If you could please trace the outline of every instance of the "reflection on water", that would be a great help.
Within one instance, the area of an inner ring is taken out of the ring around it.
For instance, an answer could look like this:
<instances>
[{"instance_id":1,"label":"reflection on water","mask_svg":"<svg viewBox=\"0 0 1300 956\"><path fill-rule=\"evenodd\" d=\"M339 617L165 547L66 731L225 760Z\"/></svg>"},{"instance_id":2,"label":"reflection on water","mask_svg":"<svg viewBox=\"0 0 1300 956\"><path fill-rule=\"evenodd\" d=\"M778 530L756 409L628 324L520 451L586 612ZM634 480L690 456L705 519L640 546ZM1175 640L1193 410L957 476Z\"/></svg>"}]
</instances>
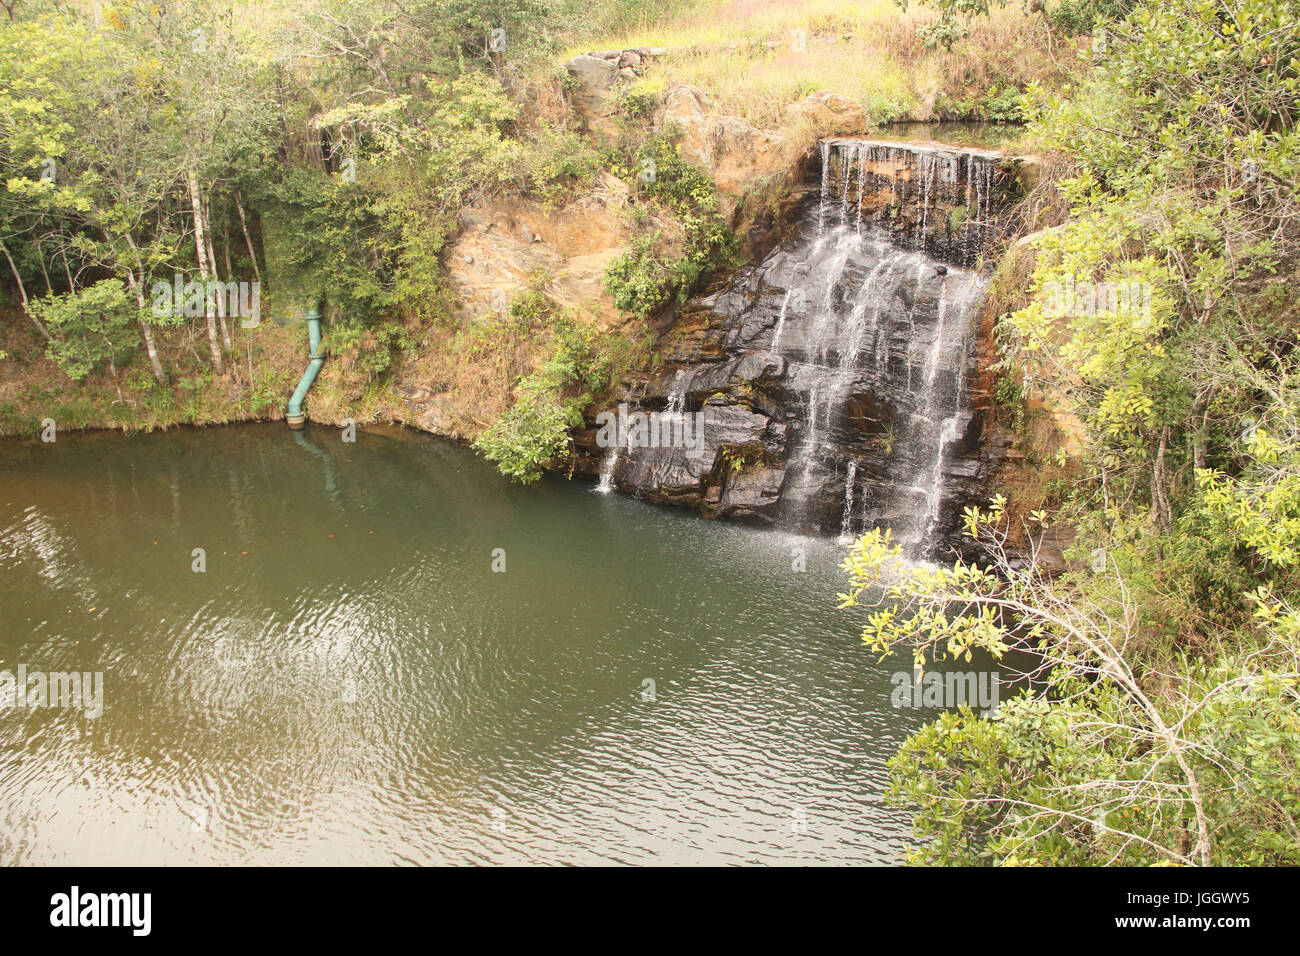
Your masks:
<instances>
[{"instance_id":1,"label":"reflection on water","mask_svg":"<svg viewBox=\"0 0 1300 956\"><path fill-rule=\"evenodd\" d=\"M0 863L885 862L896 860L908 835L906 813L881 803L885 759L924 715L890 708L890 662L879 664L856 641L854 619L834 608L842 549L833 542L705 521L556 479L535 488L512 487L471 453L450 443L397 431L363 432L349 445L333 430L244 426L150 436L84 435L0 447L0 666L104 673L104 714L94 721L71 709L0 711ZM796 547L806 553L806 574L791 570Z\"/></svg>"},{"instance_id":2,"label":"reflection on water","mask_svg":"<svg viewBox=\"0 0 1300 956\"><path fill-rule=\"evenodd\" d=\"M935 142L970 148L999 150L1008 148L1023 138L1025 134L1025 128L1017 124L975 123L967 122L909 122L885 123L866 137L883 141Z\"/></svg>"}]
</instances>

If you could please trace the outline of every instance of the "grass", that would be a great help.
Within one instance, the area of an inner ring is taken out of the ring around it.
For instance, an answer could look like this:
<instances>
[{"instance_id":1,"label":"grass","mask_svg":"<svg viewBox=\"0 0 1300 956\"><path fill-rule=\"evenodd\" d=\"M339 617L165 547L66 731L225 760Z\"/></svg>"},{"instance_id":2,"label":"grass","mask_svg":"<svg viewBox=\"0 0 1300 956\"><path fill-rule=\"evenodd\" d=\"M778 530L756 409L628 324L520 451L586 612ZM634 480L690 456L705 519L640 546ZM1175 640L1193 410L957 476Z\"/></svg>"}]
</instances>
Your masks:
<instances>
[{"instance_id":1,"label":"grass","mask_svg":"<svg viewBox=\"0 0 1300 956\"><path fill-rule=\"evenodd\" d=\"M738 115L759 126L780 126L786 106L817 90L831 90L861 102L870 120L881 123L899 119L930 120L939 118L950 104L966 104L976 117L990 92L1036 79L1050 87L1069 78L1070 50L1058 50L1055 63L1048 51L1041 19L1027 17L1018 4L1002 8L972 23L971 37L949 52L925 49L916 30L936 18L934 12L915 3L904 13L893 0L725 0L719 3L669 3L658 20L647 14L631 28L586 35L572 45L566 56L597 49L665 47L670 53L654 62L653 73L667 84L690 83L712 94L719 112Z\"/></svg>"}]
</instances>

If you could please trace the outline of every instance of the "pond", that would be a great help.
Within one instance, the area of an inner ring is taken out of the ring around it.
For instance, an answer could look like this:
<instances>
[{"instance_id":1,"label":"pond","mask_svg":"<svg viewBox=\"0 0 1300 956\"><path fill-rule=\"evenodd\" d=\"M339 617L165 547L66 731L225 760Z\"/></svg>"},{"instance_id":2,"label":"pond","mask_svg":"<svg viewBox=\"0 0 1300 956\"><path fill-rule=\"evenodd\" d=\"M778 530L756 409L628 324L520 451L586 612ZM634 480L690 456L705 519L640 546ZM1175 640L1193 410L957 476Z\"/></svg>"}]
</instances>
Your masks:
<instances>
[{"instance_id":1,"label":"pond","mask_svg":"<svg viewBox=\"0 0 1300 956\"><path fill-rule=\"evenodd\" d=\"M0 669L86 675L82 706L12 706L0 711L0 862L8 864L745 863L896 863L910 835L907 811L885 804L886 759L933 711L891 707L893 660L880 663L858 643L856 617L835 608L842 543L703 519L552 477L531 488L511 485L472 452L451 442L397 429L362 430L350 444L334 429L249 425L148 435L65 434L53 442L0 443ZM92 674L102 675L100 707L91 706Z\"/></svg>"}]
</instances>

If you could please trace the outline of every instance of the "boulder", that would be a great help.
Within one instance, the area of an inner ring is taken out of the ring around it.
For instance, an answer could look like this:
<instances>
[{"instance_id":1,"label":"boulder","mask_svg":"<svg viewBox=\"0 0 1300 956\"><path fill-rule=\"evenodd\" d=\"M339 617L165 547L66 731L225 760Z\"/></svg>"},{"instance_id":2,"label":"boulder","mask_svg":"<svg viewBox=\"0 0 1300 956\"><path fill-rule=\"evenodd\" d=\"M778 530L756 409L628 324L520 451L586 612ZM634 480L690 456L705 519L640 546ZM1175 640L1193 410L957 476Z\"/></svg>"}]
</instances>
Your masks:
<instances>
[{"instance_id":1,"label":"boulder","mask_svg":"<svg viewBox=\"0 0 1300 956\"><path fill-rule=\"evenodd\" d=\"M576 88L573 94L574 107L582 114L590 119L599 116L603 111L605 101L618 75L617 53L612 60L589 54L582 54L571 59L565 65L567 72L576 80Z\"/></svg>"},{"instance_id":2,"label":"boulder","mask_svg":"<svg viewBox=\"0 0 1300 956\"><path fill-rule=\"evenodd\" d=\"M787 125L806 122L812 126L820 136L860 134L869 127L863 107L852 99L830 91L821 91L812 94L800 101L786 108Z\"/></svg>"},{"instance_id":3,"label":"boulder","mask_svg":"<svg viewBox=\"0 0 1300 956\"><path fill-rule=\"evenodd\" d=\"M746 382L772 382L780 378L785 373L786 361L784 357L768 351L751 351L742 356L731 373L737 378Z\"/></svg>"},{"instance_id":4,"label":"boulder","mask_svg":"<svg viewBox=\"0 0 1300 956\"><path fill-rule=\"evenodd\" d=\"M780 495L786 472L785 465L771 467L767 466L746 467L740 470L728 470L724 479L725 483L714 507L716 515L741 519L756 519L765 523L773 523L780 503Z\"/></svg>"},{"instance_id":5,"label":"boulder","mask_svg":"<svg viewBox=\"0 0 1300 956\"><path fill-rule=\"evenodd\" d=\"M681 130L680 150L683 158L705 169L716 184L724 214L729 216L754 180L785 170L791 164L783 149L783 139L778 132L754 127L740 117L728 116L709 117L709 99L696 88L682 84L673 87L666 92L660 123L660 129L674 125Z\"/></svg>"}]
</instances>

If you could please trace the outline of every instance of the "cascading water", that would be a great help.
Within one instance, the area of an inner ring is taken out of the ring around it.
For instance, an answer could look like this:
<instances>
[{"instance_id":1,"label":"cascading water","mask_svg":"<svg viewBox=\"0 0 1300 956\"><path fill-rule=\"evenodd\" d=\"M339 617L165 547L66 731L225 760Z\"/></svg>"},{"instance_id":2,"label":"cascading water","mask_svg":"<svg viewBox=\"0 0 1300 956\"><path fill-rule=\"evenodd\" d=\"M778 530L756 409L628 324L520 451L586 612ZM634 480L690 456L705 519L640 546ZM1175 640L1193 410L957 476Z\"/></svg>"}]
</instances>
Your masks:
<instances>
[{"instance_id":1,"label":"cascading water","mask_svg":"<svg viewBox=\"0 0 1300 956\"><path fill-rule=\"evenodd\" d=\"M602 460L600 476L595 490L600 493L607 494L615 490L615 471L618 462L620 449L616 447L610 447Z\"/></svg>"},{"instance_id":2,"label":"cascading water","mask_svg":"<svg viewBox=\"0 0 1300 956\"><path fill-rule=\"evenodd\" d=\"M853 510L857 469L857 463L856 459L849 459L846 469L844 500L844 506L842 514L840 539L843 543L852 540L854 528L853 517Z\"/></svg>"},{"instance_id":3,"label":"cascading water","mask_svg":"<svg viewBox=\"0 0 1300 956\"><path fill-rule=\"evenodd\" d=\"M694 459L672 449L625 449L615 461L600 461L601 480L617 466L619 486L651 500L696 507L707 514L731 515L852 537L873 526L888 526L913 555L923 555L955 528L961 505L981 495L983 412L972 410L969 390L984 283L973 268L1003 207L995 198L995 156L977 151L848 140L823 141L815 201L805 203L795 235L711 294L691 301L661 342L662 369L633 387L639 406L679 415L690 403L703 417L706 449Z\"/></svg>"},{"instance_id":4,"label":"cascading water","mask_svg":"<svg viewBox=\"0 0 1300 956\"><path fill-rule=\"evenodd\" d=\"M832 218L845 223L850 212L845 208L850 192L856 191L855 229L859 232L870 223L891 231L895 244L911 249L921 249L958 264L970 265L996 230L1002 205L995 202L995 180L999 155L991 152L953 149L930 145L849 140L830 140L822 142L822 199L824 204L828 189L839 188L839 210L822 209L818 220L824 224Z\"/></svg>"},{"instance_id":5,"label":"cascading water","mask_svg":"<svg viewBox=\"0 0 1300 956\"><path fill-rule=\"evenodd\" d=\"M858 235L855 224L829 225L825 235L838 249L809 271L808 282L827 281L826 287L804 297L817 306L804 314L787 314L780 342L774 336L767 349L785 360L790 388L798 392L804 412L791 439L783 509L794 524L825 527L827 486L834 481L842 496L839 531L843 535L859 534L869 522L892 526L896 539L913 550L922 550L936 522L943 494L945 455L969 423L964 394L965 366L972 360L970 327L983 287L975 273L947 266L920 252L896 248L880 235ZM876 475L871 497L855 509L859 464L869 450ZM827 210L826 219L840 218L835 210Z\"/></svg>"},{"instance_id":6,"label":"cascading water","mask_svg":"<svg viewBox=\"0 0 1300 956\"><path fill-rule=\"evenodd\" d=\"M688 387L691 375L683 369L679 369L675 374L673 384L668 396L665 406L665 414L680 415L684 413Z\"/></svg>"}]
</instances>

